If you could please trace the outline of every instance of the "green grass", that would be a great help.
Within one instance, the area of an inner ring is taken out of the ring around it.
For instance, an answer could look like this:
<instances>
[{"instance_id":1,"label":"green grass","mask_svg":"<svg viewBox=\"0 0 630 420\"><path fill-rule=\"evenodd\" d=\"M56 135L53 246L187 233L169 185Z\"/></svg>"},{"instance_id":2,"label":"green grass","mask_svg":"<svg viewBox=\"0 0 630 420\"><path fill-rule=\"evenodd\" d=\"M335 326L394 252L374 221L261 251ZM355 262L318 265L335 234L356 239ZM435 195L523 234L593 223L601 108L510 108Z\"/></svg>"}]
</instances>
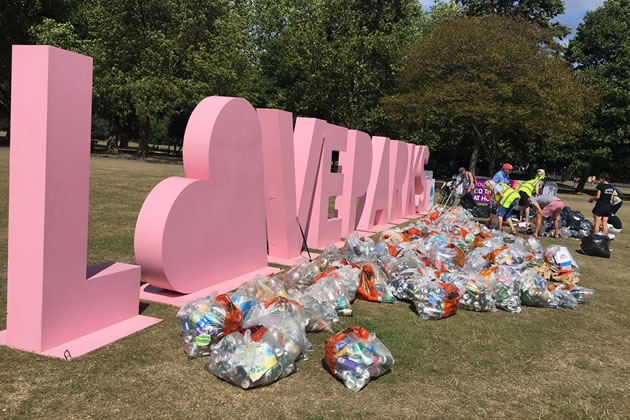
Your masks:
<instances>
[{"instance_id":1,"label":"green grass","mask_svg":"<svg viewBox=\"0 0 630 420\"><path fill-rule=\"evenodd\" d=\"M374 381L358 394L349 391L322 368L323 344L329 333L308 334L315 347L308 360L299 362L297 373L268 387L245 391L220 380L203 370L204 359L187 360L182 350L176 308L150 302L142 314L162 318L164 322L80 358L67 362L0 347L0 418L189 418L193 417L240 418L506 418L628 418L630 404L625 397L630 390L630 330L628 290L630 254L628 233L621 233L613 243L612 259L606 260L578 255L579 242L572 239L553 241L568 246L581 266L582 284L598 291L592 302L575 310L525 308L522 314L458 312L455 316L441 321L421 321L407 303L379 304L360 301L354 302L355 315L334 326L336 332L354 323L375 332L393 353L396 361L392 372ZM151 164L137 161L96 158L92 160L90 205L89 264L112 260L133 263L133 234L137 213L152 187L167 176L184 175L181 165ZM0 150L0 328L5 327L8 182L8 149ZM562 195L570 206L590 216L587 196ZM620 217L628 222L629 207L623 206Z\"/></svg>"}]
</instances>

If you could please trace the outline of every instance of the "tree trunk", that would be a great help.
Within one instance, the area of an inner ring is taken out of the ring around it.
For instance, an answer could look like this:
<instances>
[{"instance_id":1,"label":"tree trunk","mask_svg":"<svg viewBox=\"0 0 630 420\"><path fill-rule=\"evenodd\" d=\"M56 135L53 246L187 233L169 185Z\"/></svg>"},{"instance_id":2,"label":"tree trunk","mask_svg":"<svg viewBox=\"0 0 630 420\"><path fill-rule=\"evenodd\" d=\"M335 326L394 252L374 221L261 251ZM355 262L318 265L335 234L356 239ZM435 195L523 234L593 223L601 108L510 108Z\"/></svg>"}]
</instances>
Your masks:
<instances>
[{"instance_id":1,"label":"tree trunk","mask_svg":"<svg viewBox=\"0 0 630 420\"><path fill-rule=\"evenodd\" d=\"M139 133L138 156L142 159L147 158L149 153L148 146L150 138L150 130L151 128L149 119L148 118L141 121Z\"/></svg>"},{"instance_id":2,"label":"tree trunk","mask_svg":"<svg viewBox=\"0 0 630 420\"><path fill-rule=\"evenodd\" d=\"M469 164L469 171L476 174L476 167L478 159L479 152L481 141L481 134L478 130L475 124L473 124L473 128L475 132L475 135L473 144L473 148L470 159Z\"/></svg>"},{"instance_id":3,"label":"tree trunk","mask_svg":"<svg viewBox=\"0 0 630 420\"><path fill-rule=\"evenodd\" d=\"M109 135L106 147L106 152L110 152L117 153L118 151L118 141L120 129L120 125L116 117L110 120Z\"/></svg>"},{"instance_id":4,"label":"tree trunk","mask_svg":"<svg viewBox=\"0 0 630 420\"><path fill-rule=\"evenodd\" d=\"M488 171L489 175L491 178L494 174L496 170L496 154L492 151L491 150L488 154L488 166L489 164Z\"/></svg>"},{"instance_id":5,"label":"tree trunk","mask_svg":"<svg viewBox=\"0 0 630 420\"><path fill-rule=\"evenodd\" d=\"M591 169L589 164L582 172L580 178L580 179L575 191L578 192L583 192L585 184L589 176Z\"/></svg>"}]
</instances>

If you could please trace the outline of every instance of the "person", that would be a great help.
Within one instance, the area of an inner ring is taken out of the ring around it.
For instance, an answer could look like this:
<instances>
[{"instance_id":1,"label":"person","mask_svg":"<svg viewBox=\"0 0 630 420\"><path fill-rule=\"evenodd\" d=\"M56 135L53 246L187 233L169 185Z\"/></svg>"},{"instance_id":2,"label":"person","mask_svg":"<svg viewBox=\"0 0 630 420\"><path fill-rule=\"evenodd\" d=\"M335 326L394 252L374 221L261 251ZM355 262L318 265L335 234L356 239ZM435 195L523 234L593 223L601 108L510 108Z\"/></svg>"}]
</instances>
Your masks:
<instances>
[{"instance_id":1,"label":"person","mask_svg":"<svg viewBox=\"0 0 630 420\"><path fill-rule=\"evenodd\" d=\"M513 168L509 163L505 163L502 167L502 169L495 174L492 179L495 183L501 183L508 184L509 186L510 181L509 179L509 175Z\"/></svg>"},{"instance_id":2,"label":"person","mask_svg":"<svg viewBox=\"0 0 630 420\"><path fill-rule=\"evenodd\" d=\"M519 222L525 222L525 226L528 227L529 225L530 203L535 190L535 196L540 195L540 188L542 185L542 181L545 177L545 171L542 169L538 169L536 177L523 183L518 190L520 196L519 203ZM525 219L523 221L523 215L525 215Z\"/></svg>"},{"instance_id":3,"label":"person","mask_svg":"<svg viewBox=\"0 0 630 420\"><path fill-rule=\"evenodd\" d=\"M477 205L474 200L472 192L474 191L475 184L475 180L473 176L470 171L466 171L465 167L460 167L458 171L460 179L456 186L456 189L461 183L462 187L462 195L460 200L461 206L467 209L473 208Z\"/></svg>"},{"instance_id":4,"label":"person","mask_svg":"<svg viewBox=\"0 0 630 420\"><path fill-rule=\"evenodd\" d=\"M507 219L508 224L510 227L510 232L513 234L517 233L511 220L511 215L519 197L517 192L504 183L497 183L492 180L487 180L484 184L484 188L492 193L497 204L498 230L501 231L502 229L504 219Z\"/></svg>"},{"instance_id":5,"label":"person","mask_svg":"<svg viewBox=\"0 0 630 420\"><path fill-rule=\"evenodd\" d=\"M599 183L596 188L597 192L596 197L588 200L591 203L596 200L596 203L592 211L594 218L594 224L593 233L598 234L601 226L604 235L608 235L608 217L610 217L611 211L611 201L613 193L615 189L612 185L609 184L609 180L610 176L605 172L599 175Z\"/></svg>"},{"instance_id":6,"label":"person","mask_svg":"<svg viewBox=\"0 0 630 420\"><path fill-rule=\"evenodd\" d=\"M542 222L543 217L548 218L553 217L555 238L559 238L559 230L560 218L564 205L563 201L554 195L540 195L531 199L531 204L537 210L536 222L536 226L533 237L538 238L539 232Z\"/></svg>"}]
</instances>

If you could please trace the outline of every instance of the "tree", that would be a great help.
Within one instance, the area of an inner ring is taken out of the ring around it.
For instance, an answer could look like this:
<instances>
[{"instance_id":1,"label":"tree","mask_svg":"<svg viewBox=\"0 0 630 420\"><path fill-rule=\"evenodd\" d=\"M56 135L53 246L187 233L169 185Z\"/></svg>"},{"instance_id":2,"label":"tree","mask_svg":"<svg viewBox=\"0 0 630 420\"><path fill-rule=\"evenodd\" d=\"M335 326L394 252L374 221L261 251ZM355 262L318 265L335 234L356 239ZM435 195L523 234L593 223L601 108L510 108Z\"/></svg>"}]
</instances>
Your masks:
<instances>
[{"instance_id":1,"label":"tree","mask_svg":"<svg viewBox=\"0 0 630 420\"><path fill-rule=\"evenodd\" d=\"M458 0L467 10L467 14L471 16L486 16L489 14L496 14L514 17L519 17L528 21L534 22L545 28L553 28L556 36L563 37L570 33L570 29L566 26L556 22L552 24L551 20L555 17L564 13L564 0L462 0Z\"/></svg>"},{"instance_id":2,"label":"tree","mask_svg":"<svg viewBox=\"0 0 630 420\"><path fill-rule=\"evenodd\" d=\"M394 88L393 65L401 49L419 37L425 15L418 3L412 0L383 1L379 0L255 0L252 30L255 38L257 58L263 81L259 105L286 109L300 115L322 118L330 122L376 134L382 129L383 111L380 102L382 96L392 94Z\"/></svg>"},{"instance_id":3,"label":"tree","mask_svg":"<svg viewBox=\"0 0 630 420\"><path fill-rule=\"evenodd\" d=\"M606 0L602 7L587 13L578 27L576 35L569 43L567 58L574 63L584 76L598 83L603 94L603 98L596 112L596 118L579 140L579 147L573 147L568 157L574 162L575 169L581 170L583 180L592 172L605 170L619 176L626 177L630 176L630 113L630 0ZM583 182L578 188L583 188Z\"/></svg>"},{"instance_id":4,"label":"tree","mask_svg":"<svg viewBox=\"0 0 630 420\"><path fill-rule=\"evenodd\" d=\"M390 130L400 129L400 138L411 138L417 141L433 140L437 150L469 157L469 168L475 172L481 151L488 159L489 170L493 171L497 161L513 160L523 163L543 162L545 152L564 140L568 140L580 133L593 105L593 89L579 79L569 64L559 56L560 46L553 41L553 33L520 19L492 15L482 18L463 17L441 24L411 47L400 64L401 70L398 76L399 93L384 100L392 124Z\"/></svg>"},{"instance_id":5,"label":"tree","mask_svg":"<svg viewBox=\"0 0 630 420\"><path fill-rule=\"evenodd\" d=\"M64 19L72 5L72 0L52 0L43 2L36 0L0 0L0 120L9 119L10 111L10 87L11 55L12 45L31 43L31 37L28 29L33 25L40 23L45 17Z\"/></svg>"}]
</instances>

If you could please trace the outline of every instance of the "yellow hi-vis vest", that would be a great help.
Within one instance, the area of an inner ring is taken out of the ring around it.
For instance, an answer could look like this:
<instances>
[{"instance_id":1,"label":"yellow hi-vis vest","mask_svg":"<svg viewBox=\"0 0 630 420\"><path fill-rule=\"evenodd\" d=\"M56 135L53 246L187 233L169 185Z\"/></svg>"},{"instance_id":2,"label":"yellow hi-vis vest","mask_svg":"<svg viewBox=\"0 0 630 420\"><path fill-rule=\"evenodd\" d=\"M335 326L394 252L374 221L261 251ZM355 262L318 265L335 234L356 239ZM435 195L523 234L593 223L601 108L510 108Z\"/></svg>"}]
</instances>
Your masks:
<instances>
[{"instance_id":1,"label":"yellow hi-vis vest","mask_svg":"<svg viewBox=\"0 0 630 420\"><path fill-rule=\"evenodd\" d=\"M542 178L539 176L535 176L537 177L533 179L526 182L522 184L518 191L522 191L526 193L530 198L535 190L536 185L539 183Z\"/></svg>"},{"instance_id":2,"label":"yellow hi-vis vest","mask_svg":"<svg viewBox=\"0 0 630 420\"><path fill-rule=\"evenodd\" d=\"M514 201L520 197L518 192L508 186L507 184L500 182L496 184L503 187L503 198L499 201L499 195L495 193L495 201L499 202L501 207L509 208Z\"/></svg>"}]
</instances>

